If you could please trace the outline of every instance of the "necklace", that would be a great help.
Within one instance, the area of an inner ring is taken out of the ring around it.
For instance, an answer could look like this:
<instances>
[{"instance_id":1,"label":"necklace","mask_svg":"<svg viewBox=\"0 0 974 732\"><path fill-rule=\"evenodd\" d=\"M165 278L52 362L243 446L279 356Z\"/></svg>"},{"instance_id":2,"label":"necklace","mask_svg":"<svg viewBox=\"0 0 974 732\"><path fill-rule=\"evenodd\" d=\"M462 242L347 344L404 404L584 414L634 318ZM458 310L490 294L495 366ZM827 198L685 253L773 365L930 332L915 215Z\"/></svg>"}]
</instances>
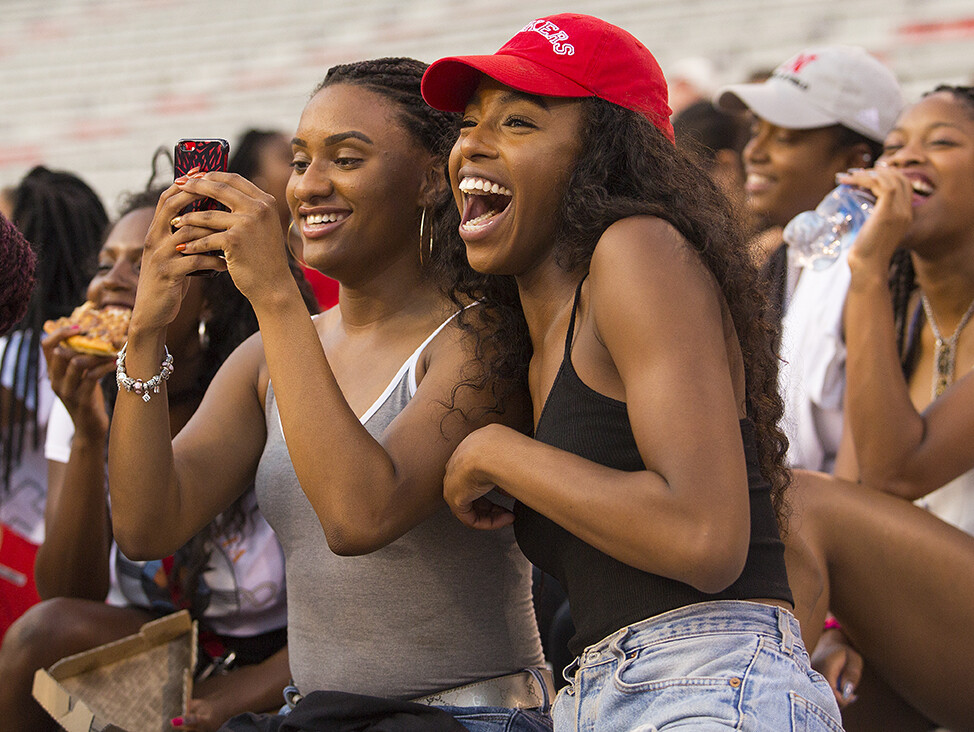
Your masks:
<instances>
[{"instance_id":1,"label":"necklace","mask_svg":"<svg viewBox=\"0 0 974 732\"><path fill-rule=\"evenodd\" d=\"M959 322L956 329L949 339L944 339L938 327L930 304L925 293L921 293L921 300L928 321L935 337L935 355L934 364L935 368L932 386L932 399L938 398L953 381L957 343L961 332L974 314L974 302L973 300Z\"/></svg>"}]
</instances>

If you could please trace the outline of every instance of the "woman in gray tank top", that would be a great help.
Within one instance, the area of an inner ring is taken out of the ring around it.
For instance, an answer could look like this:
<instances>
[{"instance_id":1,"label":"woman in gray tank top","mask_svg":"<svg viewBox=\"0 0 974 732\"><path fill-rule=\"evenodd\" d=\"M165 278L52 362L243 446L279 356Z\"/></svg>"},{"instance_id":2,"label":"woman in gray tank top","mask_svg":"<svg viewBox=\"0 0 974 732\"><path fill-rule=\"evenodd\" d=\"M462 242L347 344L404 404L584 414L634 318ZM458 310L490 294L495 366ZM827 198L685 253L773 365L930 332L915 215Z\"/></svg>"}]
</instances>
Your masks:
<instances>
[{"instance_id":1,"label":"woman in gray tank top","mask_svg":"<svg viewBox=\"0 0 974 732\"><path fill-rule=\"evenodd\" d=\"M289 615L288 646L297 708L329 714L329 690L373 697L366 705L374 716L400 709L422 716L436 705L447 724L476 730L549 728L547 680L531 601L530 566L518 550L511 530L478 533L454 518L441 497L445 462L465 435L486 423L501 422L523 430L531 424L522 371L510 370L490 348L490 311L471 306L482 286L469 268L461 286L445 295L434 274L454 276L466 261L446 259L435 234L459 222L443 170L459 122L456 116L432 110L420 98L420 81L425 65L410 59L381 59L334 67L310 98L292 141L293 171L287 190L298 258L341 282L339 306L310 319L289 273L274 200L238 175L190 172L163 195L148 237L121 383L110 446L110 476L115 536L130 558L161 557L180 545L255 480L262 511L279 536L286 555ZM239 347L216 376L192 422L170 443L162 377L146 388L123 379L151 380L164 362L164 336L192 271L203 269L226 270L257 312L262 331ZM180 214L187 203L202 196L214 197L230 210ZM482 358L506 377L487 380ZM254 718L238 729L260 729L271 720Z\"/></svg>"}]
</instances>

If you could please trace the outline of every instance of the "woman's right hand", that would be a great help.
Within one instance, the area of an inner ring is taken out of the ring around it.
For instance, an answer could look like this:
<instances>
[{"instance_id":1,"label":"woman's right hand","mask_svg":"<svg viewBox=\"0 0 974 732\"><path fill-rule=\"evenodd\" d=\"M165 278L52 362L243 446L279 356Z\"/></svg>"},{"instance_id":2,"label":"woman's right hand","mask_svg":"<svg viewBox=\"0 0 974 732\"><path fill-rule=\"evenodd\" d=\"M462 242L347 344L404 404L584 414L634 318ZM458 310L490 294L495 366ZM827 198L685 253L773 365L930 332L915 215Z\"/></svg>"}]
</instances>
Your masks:
<instances>
[{"instance_id":1,"label":"woman's right hand","mask_svg":"<svg viewBox=\"0 0 974 732\"><path fill-rule=\"evenodd\" d=\"M69 326L57 330L46 336L41 343L48 369L48 373L52 388L69 413L74 424L76 434L101 441L107 434L109 421L100 384L101 379L115 370L115 358L111 356L98 356L79 353L64 345L65 339L78 334L77 326Z\"/></svg>"},{"instance_id":2,"label":"woman's right hand","mask_svg":"<svg viewBox=\"0 0 974 732\"><path fill-rule=\"evenodd\" d=\"M851 170L836 177L837 182L854 186L869 191L876 199L873 211L867 219L858 235L850 252L850 260L875 261L885 275L894 252L900 245L913 220L913 191L911 181L897 169L879 163L876 168Z\"/></svg>"},{"instance_id":3,"label":"woman's right hand","mask_svg":"<svg viewBox=\"0 0 974 732\"><path fill-rule=\"evenodd\" d=\"M146 236L135 306L129 330L141 332L164 330L176 317L190 283L189 274L201 270L226 271L226 262L220 256L203 254L183 254L177 247L212 232L192 226L183 226L174 231L171 223L187 205L201 197L182 190L179 185L174 184L162 194L156 207L154 218ZM192 170L188 175L198 174Z\"/></svg>"},{"instance_id":4,"label":"woman's right hand","mask_svg":"<svg viewBox=\"0 0 974 732\"><path fill-rule=\"evenodd\" d=\"M861 678L863 667L863 659L860 653L853 648L842 631L837 629L829 629L822 634L815 648L811 658L813 668L821 673L828 681L840 708L844 708L856 700L855 690Z\"/></svg>"}]
</instances>

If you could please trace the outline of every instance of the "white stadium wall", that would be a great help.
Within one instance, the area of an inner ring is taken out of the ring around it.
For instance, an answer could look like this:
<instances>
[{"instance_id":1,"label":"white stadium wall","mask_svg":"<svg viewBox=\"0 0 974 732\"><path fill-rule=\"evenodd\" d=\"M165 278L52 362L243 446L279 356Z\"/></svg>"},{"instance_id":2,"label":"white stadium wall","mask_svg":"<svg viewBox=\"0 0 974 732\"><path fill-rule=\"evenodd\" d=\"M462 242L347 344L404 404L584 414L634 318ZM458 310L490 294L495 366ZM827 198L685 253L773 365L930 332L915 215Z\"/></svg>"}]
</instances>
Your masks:
<instances>
[{"instance_id":1,"label":"white stadium wall","mask_svg":"<svg viewBox=\"0 0 974 732\"><path fill-rule=\"evenodd\" d=\"M0 186L12 185L35 163L75 171L91 183L112 209L120 192L144 185L153 151L185 136L221 136L233 140L248 126L292 130L307 96L331 64L364 58L403 55L428 61L453 53L491 53L516 30L535 17L565 10L595 14L630 30L655 53L665 72L683 58L702 55L713 61L722 82L740 81L756 69L770 68L804 47L824 43L861 44L888 63L899 76L909 99L937 83L969 83L974 73L974 0L592 0L588 2L413 0L0 0Z\"/></svg>"}]
</instances>

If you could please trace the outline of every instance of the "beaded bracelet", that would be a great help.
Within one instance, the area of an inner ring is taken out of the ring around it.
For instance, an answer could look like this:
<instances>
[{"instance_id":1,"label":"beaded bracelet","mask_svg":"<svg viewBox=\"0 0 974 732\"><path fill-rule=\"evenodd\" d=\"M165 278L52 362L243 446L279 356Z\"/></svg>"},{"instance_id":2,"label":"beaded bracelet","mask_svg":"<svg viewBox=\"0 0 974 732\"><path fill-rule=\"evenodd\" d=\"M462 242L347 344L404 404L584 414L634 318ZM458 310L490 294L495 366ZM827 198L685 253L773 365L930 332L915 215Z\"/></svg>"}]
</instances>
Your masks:
<instances>
[{"instance_id":1,"label":"beaded bracelet","mask_svg":"<svg viewBox=\"0 0 974 732\"><path fill-rule=\"evenodd\" d=\"M152 393L158 394L163 381L168 380L173 372L173 358L164 345L165 355L158 374L145 381L129 377L125 371L124 365L127 346L127 341L117 355L116 380L119 388L129 392L133 392L141 396L144 402L150 402Z\"/></svg>"}]
</instances>

